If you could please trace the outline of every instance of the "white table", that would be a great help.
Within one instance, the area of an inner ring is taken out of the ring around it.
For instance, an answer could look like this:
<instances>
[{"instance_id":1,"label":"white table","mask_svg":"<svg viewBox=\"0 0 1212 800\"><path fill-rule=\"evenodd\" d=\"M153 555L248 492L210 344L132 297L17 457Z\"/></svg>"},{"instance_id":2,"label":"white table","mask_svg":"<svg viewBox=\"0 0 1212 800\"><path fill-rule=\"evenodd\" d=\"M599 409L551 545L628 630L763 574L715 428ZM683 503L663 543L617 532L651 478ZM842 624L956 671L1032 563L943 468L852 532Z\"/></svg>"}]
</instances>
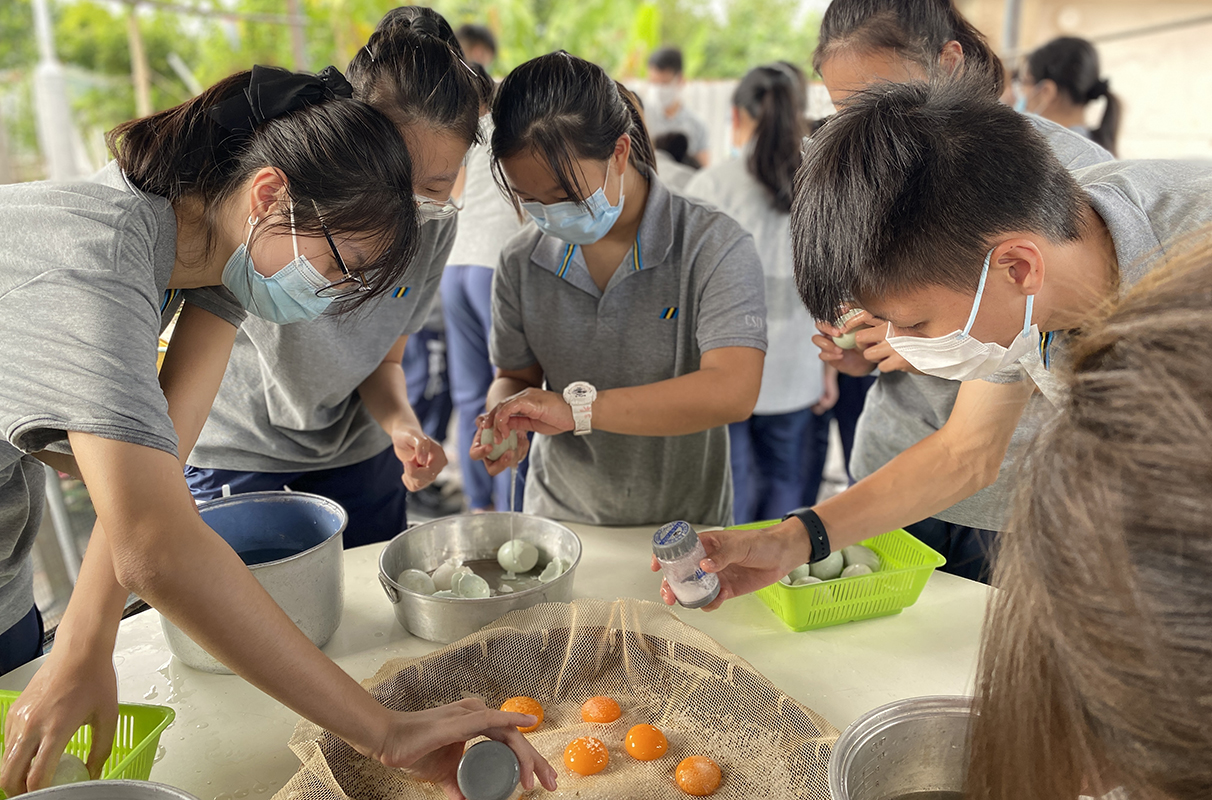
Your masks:
<instances>
[{"instance_id":1,"label":"white table","mask_svg":"<svg viewBox=\"0 0 1212 800\"><path fill-rule=\"evenodd\" d=\"M738 598L712 614L678 608L675 613L754 665L777 686L842 729L864 712L897 699L926 694L971 694L983 616L991 591L984 585L936 572L916 605L897 615L805 633L792 633L754 596ZM162 754L151 779L181 788L204 800L257 800L277 790L297 771L298 761L286 746L299 717L237 677L202 674L180 664L168 653L157 612L151 611L122 622L115 655L121 701L163 703L176 709L177 719L161 738ZM371 677L386 659L425 655L439 646L410 636L397 622L376 577L381 543L346 551L345 617L324 651L358 681ZM658 601L659 576L647 569L652 529L611 529L572 525L584 542L583 559L575 577L576 597L633 597ZM0 678L0 689L23 689L37 667L35 662Z\"/></svg>"}]
</instances>

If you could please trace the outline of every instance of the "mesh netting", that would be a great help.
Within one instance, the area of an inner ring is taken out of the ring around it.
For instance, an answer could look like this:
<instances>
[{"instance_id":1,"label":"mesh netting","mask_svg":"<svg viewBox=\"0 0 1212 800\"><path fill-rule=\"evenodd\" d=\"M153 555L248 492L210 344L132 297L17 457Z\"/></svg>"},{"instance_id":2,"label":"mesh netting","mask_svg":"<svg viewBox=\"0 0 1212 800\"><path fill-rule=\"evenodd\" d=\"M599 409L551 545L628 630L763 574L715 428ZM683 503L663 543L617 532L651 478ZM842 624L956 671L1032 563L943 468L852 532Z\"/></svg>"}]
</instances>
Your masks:
<instances>
[{"instance_id":1,"label":"mesh netting","mask_svg":"<svg viewBox=\"0 0 1212 800\"><path fill-rule=\"evenodd\" d=\"M688 755L707 755L719 763L725 775L716 798L803 798L828 800L826 761L839 732L820 716L782 693L750 665L654 602L580 599L570 604L552 602L509 614L480 631L424 657L387 662L365 685L388 708L410 711L477 696L494 708L513 695L536 697L545 708L545 721L528 739L559 772L560 790L548 794L540 786L523 797L634 798L687 798L673 783L674 767ZM303 720L289 743L303 765L274 800L395 800L444 797L440 790L360 755L338 738ZM606 771L586 778L564 768L562 753L571 740L587 734L601 739L611 752ZM639 762L626 755L621 745L628 729L639 722L661 727L669 739L669 753L655 762ZM612 695L624 709L622 718L608 725L585 724L579 715L582 702L596 695Z\"/></svg>"}]
</instances>

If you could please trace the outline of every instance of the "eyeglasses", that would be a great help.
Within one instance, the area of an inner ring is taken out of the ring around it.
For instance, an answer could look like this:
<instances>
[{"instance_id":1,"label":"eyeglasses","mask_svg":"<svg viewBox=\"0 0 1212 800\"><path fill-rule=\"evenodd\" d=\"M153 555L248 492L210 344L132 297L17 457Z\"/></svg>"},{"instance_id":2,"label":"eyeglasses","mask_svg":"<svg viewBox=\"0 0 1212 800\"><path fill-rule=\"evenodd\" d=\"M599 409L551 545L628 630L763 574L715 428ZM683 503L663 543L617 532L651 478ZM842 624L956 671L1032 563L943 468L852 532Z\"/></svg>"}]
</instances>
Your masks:
<instances>
[{"instance_id":1,"label":"eyeglasses","mask_svg":"<svg viewBox=\"0 0 1212 800\"><path fill-rule=\"evenodd\" d=\"M451 218L461 210L462 206L449 199L444 201L434 199L414 193L414 201L417 206L419 215L423 221Z\"/></svg>"},{"instance_id":2,"label":"eyeglasses","mask_svg":"<svg viewBox=\"0 0 1212 800\"><path fill-rule=\"evenodd\" d=\"M353 272L348 268L338 250L328 228L319 213L318 207L313 200L313 204L325 238L334 256L337 265L341 272L343 277L315 291L316 296L336 300L346 299L361 293L370 292L371 289L361 271Z\"/></svg>"}]
</instances>

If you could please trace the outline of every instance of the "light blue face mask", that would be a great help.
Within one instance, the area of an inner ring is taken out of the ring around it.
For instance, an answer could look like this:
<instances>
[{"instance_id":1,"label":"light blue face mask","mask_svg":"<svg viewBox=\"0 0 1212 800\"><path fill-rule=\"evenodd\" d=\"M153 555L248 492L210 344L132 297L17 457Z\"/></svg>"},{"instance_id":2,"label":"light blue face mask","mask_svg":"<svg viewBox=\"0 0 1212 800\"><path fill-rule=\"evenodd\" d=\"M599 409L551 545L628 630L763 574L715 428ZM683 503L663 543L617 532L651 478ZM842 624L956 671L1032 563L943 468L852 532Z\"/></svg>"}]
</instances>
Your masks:
<instances>
[{"instance_id":1,"label":"light blue face mask","mask_svg":"<svg viewBox=\"0 0 1212 800\"><path fill-rule=\"evenodd\" d=\"M306 257L299 255L292 204L291 211L291 233L295 257L290 263L268 278L257 272L247 246L252 230L259 221L251 217L248 221L250 226L248 237L236 250L225 265L222 276L222 284L229 288L248 312L266 320L280 324L314 320L326 310L332 301L331 297L317 297L316 292L330 284L312 265Z\"/></svg>"},{"instance_id":2,"label":"light blue face mask","mask_svg":"<svg viewBox=\"0 0 1212 800\"><path fill-rule=\"evenodd\" d=\"M536 202L522 203L522 208L533 218L540 229L546 233L574 245L591 245L604 237L618 220L624 205L624 188L621 175L618 205L611 206L605 195L605 184L581 204L571 201L566 201L547 205ZM606 179L608 183L610 170L608 165Z\"/></svg>"}]
</instances>

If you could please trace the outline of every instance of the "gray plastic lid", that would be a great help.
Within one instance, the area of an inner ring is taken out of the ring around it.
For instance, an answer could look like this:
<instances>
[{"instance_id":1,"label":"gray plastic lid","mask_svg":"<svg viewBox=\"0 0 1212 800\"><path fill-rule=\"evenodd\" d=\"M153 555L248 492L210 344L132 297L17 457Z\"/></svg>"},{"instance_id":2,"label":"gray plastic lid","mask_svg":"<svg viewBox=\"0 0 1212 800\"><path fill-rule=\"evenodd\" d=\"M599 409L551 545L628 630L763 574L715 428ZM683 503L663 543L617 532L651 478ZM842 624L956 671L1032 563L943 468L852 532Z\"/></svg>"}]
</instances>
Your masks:
<instances>
[{"instance_id":1,"label":"gray plastic lid","mask_svg":"<svg viewBox=\"0 0 1212 800\"><path fill-rule=\"evenodd\" d=\"M508 746L492 740L478 743L467 750L460 762L457 772L457 781L460 790L468 800L507 800L513 793L520 779L520 767L516 756Z\"/></svg>"},{"instance_id":2,"label":"gray plastic lid","mask_svg":"<svg viewBox=\"0 0 1212 800\"><path fill-rule=\"evenodd\" d=\"M680 520L668 523L656 531L653 536L653 554L659 559L666 561L675 561L686 555L691 554L699 544L698 535L689 523Z\"/></svg>"}]
</instances>

